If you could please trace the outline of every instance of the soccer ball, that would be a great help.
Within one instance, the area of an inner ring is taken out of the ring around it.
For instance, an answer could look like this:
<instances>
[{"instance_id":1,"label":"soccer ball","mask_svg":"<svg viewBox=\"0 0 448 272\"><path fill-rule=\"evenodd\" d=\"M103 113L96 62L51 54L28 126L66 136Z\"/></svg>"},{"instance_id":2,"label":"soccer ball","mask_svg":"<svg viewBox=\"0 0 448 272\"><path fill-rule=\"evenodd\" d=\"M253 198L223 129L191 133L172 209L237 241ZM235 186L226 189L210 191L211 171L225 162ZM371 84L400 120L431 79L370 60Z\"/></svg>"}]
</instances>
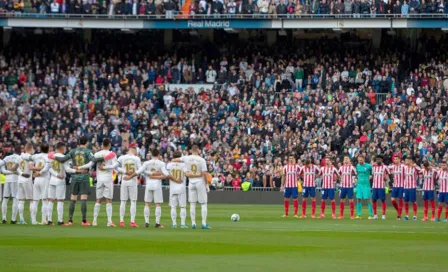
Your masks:
<instances>
[{"instance_id":1,"label":"soccer ball","mask_svg":"<svg viewBox=\"0 0 448 272\"><path fill-rule=\"evenodd\" d=\"M238 214L234 214L231 216L231 220L235 222L239 221L240 220L240 216Z\"/></svg>"}]
</instances>

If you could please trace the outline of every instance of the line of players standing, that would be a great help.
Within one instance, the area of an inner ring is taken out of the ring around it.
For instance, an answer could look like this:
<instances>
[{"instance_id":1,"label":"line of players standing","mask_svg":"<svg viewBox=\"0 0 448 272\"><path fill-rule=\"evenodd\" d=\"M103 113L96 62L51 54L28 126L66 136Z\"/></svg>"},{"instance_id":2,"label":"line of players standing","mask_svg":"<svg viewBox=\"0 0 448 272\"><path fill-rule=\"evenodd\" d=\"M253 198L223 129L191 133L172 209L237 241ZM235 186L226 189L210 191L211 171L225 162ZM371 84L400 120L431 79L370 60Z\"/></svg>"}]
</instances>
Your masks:
<instances>
[{"instance_id":1,"label":"line of players standing","mask_svg":"<svg viewBox=\"0 0 448 272\"><path fill-rule=\"evenodd\" d=\"M316 219L316 178L321 177L322 183L321 213L319 218L324 218L327 199L331 200L332 218L336 220L336 204L335 200L336 184L339 180L340 196L340 214L337 219L344 219L345 198L349 199L350 219L360 219L362 211L362 200L368 201L369 219L378 219L377 203L380 199L382 206L382 219L386 219L386 193L389 189L388 181L391 176L392 185L391 202L397 213L397 220L401 220L404 208L405 215L404 219L409 220L410 202L413 207L413 219L417 221L417 187L421 186L423 190L424 210L424 217L421 221L428 221L429 204L431 207L431 221L439 221L445 204L445 222L448 217L448 170L447 161L443 160L437 167L426 162L420 167L414 163L412 159L407 158L403 164L400 158L396 157L392 165L384 165L382 156L376 156L375 163L367 164L364 157L359 157L357 166L353 166L349 158L345 156L343 164L339 169L332 165L331 159L326 158L324 167L313 165L309 159L302 165L296 164L295 159L292 155L288 160L288 164L283 167L282 184L282 190L284 194L284 217L289 216L289 200L293 197L294 217L299 218L298 212L299 205L298 198L299 192L298 188L302 188L302 214L300 218L306 218L307 198L311 198L312 210L311 217ZM438 210L436 215L435 195L436 181L438 185ZM357 213L355 218L355 206L354 195L356 191L356 207ZM299 177L302 181L298 185Z\"/></svg>"},{"instance_id":2,"label":"line of players standing","mask_svg":"<svg viewBox=\"0 0 448 272\"><path fill-rule=\"evenodd\" d=\"M55 152L49 153L49 146L45 144L40 145L41 153L35 154L32 144L27 144L23 153L19 147L11 154L0 160L0 171L7 176L3 194L0 185L0 196L3 196L2 207L2 222L6 224L9 199L13 200L11 223L16 224L17 213L19 216L19 224L26 224L24 216L24 207L26 200L30 201L31 224L43 224L53 225L53 205L57 202L58 225L72 226L74 206L80 194L82 204L81 208L83 219L82 226L98 225L97 220L103 198L106 202L107 226L112 227L116 226L112 220L112 203L114 187L113 180L113 170L121 174L120 204L120 226L125 227L124 220L127 201L131 202L130 213L130 227L138 227L135 221L138 192L138 176L142 175L146 178L144 218L146 227L149 227L150 204L155 202L155 228L163 228L160 222L163 199L161 180L166 178L170 179L170 202L173 227L177 227L177 212L176 207L180 205L181 228L186 228L186 204L187 198L185 180L189 178L189 190L188 199L190 203L190 212L192 228L196 228L196 203L201 204L202 224L201 229L211 229L207 224L207 194L209 190L205 180L205 174L207 169L205 160L199 156L200 150L196 145L192 149L192 155L181 157L180 153L176 153L174 161L166 165L160 158L158 150L152 150L152 159L142 164L135 147L130 147L126 155L122 155L117 159L114 153L109 151L111 146L110 140L105 139L101 150L94 154L85 148L87 143L87 138L81 137L79 147L72 150L64 156L67 146L63 143L58 143L55 148ZM96 162L97 177L96 196L97 200L94 208L92 225L86 219L86 201L91 188L83 179ZM66 173L72 174L71 181L71 200L69 212L69 222L64 224L64 201L66 197ZM36 219L39 201L42 201L42 219L40 223Z\"/></svg>"}]
</instances>

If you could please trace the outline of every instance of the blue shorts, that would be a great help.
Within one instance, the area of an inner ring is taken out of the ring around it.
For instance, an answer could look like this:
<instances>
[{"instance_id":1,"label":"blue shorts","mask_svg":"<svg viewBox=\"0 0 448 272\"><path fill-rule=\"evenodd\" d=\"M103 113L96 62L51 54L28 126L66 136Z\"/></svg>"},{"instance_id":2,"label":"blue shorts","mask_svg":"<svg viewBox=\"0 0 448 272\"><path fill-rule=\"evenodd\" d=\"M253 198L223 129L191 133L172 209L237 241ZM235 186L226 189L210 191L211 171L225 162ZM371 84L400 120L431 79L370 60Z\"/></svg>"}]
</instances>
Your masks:
<instances>
[{"instance_id":1,"label":"blue shorts","mask_svg":"<svg viewBox=\"0 0 448 272\"><path fill-rule=\"evenodd\" d=\"M404 188L402 187L393 187L391 197L394 198L402 199L404 196Z\"/></svg>"},{"instance_id":2,"label":"blue shorts","mask_svg":"<svg viewBox=\"0 0 448 272\"><path fill-rule=\"evenodd\" d=\"M354 192L353 188L341 188L340 197L342 199L348 198L349 199L353 199Z\"/></svg>"},{"instance_id":3,"label":"blue shorts","mask_svg":"<svg viewBox=\"0 0 448 272\"><path fill-rule=\"evenodd\" d=\"M375 201L379 199L381 200L385 200L386 197L385 190L384 188L373 188L372 191L372 200Z\"/></svg>"},{"instance_id":4,"label":"blue shorts","mask_svg":"<svg viewBox=\"0 0 448 272\"><path fill-rule=\"evenodd\" d=\"M416 189L405 189L404 192L404 202L416 202Z\"/></svg>"},{"instance_id":5,"label":"blue shorts","mask_svg":"<svg viewBox=\"0 0 448 272\"><path fill-rule=\"evenodd\" d=\"M335 196L335 189L322 189L322 200L331 199L329 200L334 200Z\"/></svg>"},{"instance_id":6,"label":"blue shorts","mask_svg":"<svg viewBox=\"0 0 448 272\"><path fill-rule=\"evenodd\" d=\"M297 187L293 187L291 188L285 188L284 194L284 198L298 198L298 189Z\"/></svg>"},{"instance_id":7,"label":"blue shorts","mask_svg":"<svg viewBox=\"0 0 448 272\"><path fill-rule=\"evenodd\" d=\"M308 197L315 198L316 194L315 189L315 187L303 187L302 196L306 198Z\"/></svg>"},{"instance_id":8,"label":"blue shorts","mask_svg":"<svg viewBox=\"0 0 448 272\"><path fill-rule=\"evenodd\" d=\"M438 202L441 203L448 203L448 193L439 193L438 196Z\"/></svg>"},{"instance_id":9,"label":"blue shorts","mask_svg":"<svg viewBox=\"0 0 448 272\"><path fill-rule=\"evenodd\" d=\"M428 190L424 190L423 193L423 200L434 200L434 191Z\"/></svg>"}]
</instances>

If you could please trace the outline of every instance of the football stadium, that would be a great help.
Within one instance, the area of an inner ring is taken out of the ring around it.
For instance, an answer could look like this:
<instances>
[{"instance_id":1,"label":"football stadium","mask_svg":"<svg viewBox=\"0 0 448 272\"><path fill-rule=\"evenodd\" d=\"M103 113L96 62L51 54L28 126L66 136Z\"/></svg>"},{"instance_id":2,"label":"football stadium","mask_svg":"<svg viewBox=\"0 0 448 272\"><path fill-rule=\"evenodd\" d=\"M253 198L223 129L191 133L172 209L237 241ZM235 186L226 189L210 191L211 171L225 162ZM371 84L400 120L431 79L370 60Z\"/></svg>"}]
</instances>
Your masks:
<instances>
[{"instance_id":1,"label":"football stadium","mask_svg":"<svg viewBox=\"0 0 448 272\"><path fill-rule=\"evenodd\" d=\"M247 271L290 271L295 269L317 271L447 271L448 233L448 4L441 0L43 0L0 0L1 49L0 54L0 271Z\"/></svg>"}]
</instances>

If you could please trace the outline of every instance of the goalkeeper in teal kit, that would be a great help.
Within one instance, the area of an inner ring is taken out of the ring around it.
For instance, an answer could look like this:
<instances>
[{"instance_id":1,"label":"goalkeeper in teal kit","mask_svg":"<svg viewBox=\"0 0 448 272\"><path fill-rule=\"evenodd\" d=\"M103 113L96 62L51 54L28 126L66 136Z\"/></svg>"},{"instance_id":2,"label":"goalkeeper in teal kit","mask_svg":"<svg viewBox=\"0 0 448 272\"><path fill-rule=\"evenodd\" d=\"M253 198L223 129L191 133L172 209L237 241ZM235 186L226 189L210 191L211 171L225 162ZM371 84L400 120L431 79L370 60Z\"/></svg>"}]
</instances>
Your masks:
<instances>
[{"instance_id":1,"label":"goalkeeper in teal kit","mask_svg":"<svg viewBox=\"0 0 448 272\"><path fill-rule=\"evenodd\" d=\"M356 165L356 169L358 174L357 179L356 193L357 203L357 214L356 219L361 219L362 204L362 200L367 200L368 202L369 219L373 219L373 212L371 198L371 191L370 178L372 171L372 166L365 162L365 158L361 156L358 159L358 164Z\"/></svg>"}]
</instances>

